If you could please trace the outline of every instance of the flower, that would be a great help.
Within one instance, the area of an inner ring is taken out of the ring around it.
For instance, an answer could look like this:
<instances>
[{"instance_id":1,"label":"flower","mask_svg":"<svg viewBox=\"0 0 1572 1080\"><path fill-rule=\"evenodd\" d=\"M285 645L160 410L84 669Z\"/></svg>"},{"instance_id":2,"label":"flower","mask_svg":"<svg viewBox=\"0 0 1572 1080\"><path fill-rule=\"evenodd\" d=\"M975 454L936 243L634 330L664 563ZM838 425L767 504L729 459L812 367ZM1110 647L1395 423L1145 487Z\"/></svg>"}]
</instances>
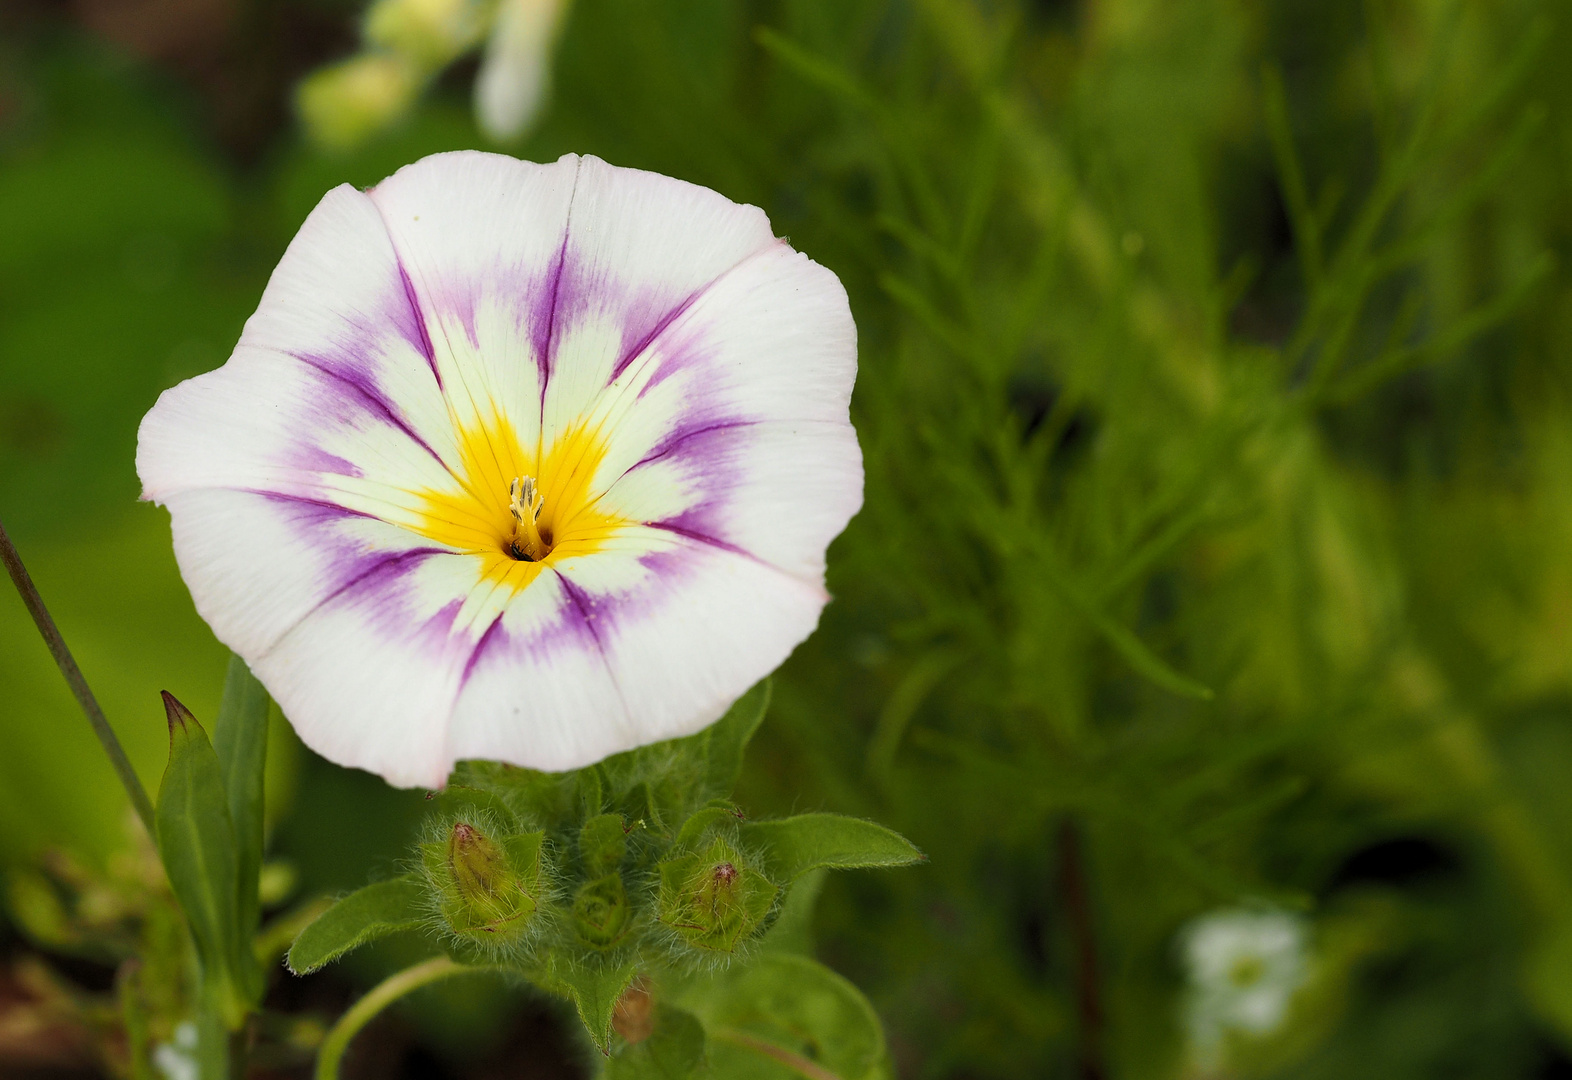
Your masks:
<instances>
[{"instance_id":1,"label":"flower","mask_svg":"<svg viewBox=\"0 0 1572 1080\"><path fill-rule=\"evenodd\" d=\"M1228 909L1206 914L1190 924L1182 934L1182 948L1190 986L1187 1019L1192 1045L1205 1065L1213 1065L1220 1054L1225 1035L1231 1031L1256 1036L1268 1035L1281 1025L1294 995L1307 979L1306 930L1302 917L1276 910Z\"/></svg>"},{"instance_id":2,"label":"flower","mask_svg":"<svg viewBox=\"0 0 1572 1080\"><path fill-rule=\"evenodd\" d=\"M482 130L493 139L503 143L519 137L531 126L549 84L551 51L568 7L565 0L501 0L475 83L476 118Z\"/></svg>"},{"instance_id":3,"label":"flower","mask_svg":"<svg viewBox=\"0 0 1572 1080\"><path fill-rule=\"evenodd\" d=\"M295 103L306 128L318 145L338 150L351 149L407 112L419 94L426 76L399 53L367 52L315 72L299 85Z\"/></svg>"},{"instance_id":4,"label":"flower","mask_svg":"<svg viewBox=\"0 0 1572 1080\"><path fill-rule=\"evenodd\" d=\"M345 185L326 194L289 247L227 365L167 390L140 425L137 465L146 497L170 509L176 556L199 613L265 684L307 744L331 760L377 772L396 785L440 787L457 759L486 758L554 771L583 766L616 752L702 729L813 630L824 603L824 549L861 505L862 459L847 413L855 369L855 329L839 279L774 237L764 213L694 185L572 154L546 166L486 153L459 152L424 158L364 193Z\"/></svg>"}]
</instances>

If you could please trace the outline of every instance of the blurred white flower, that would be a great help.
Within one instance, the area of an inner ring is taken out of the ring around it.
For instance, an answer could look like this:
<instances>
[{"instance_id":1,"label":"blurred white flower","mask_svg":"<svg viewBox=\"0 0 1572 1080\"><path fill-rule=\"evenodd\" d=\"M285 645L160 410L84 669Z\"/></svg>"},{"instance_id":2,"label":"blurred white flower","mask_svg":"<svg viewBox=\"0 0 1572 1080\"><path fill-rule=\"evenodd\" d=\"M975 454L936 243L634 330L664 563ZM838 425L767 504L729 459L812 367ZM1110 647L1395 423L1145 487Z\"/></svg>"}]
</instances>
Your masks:
<instances>
[{"instance_id":1,"label":"blurred white flower","mask_svg":"<svg viewBox=\"0 0 1572 1080\"><path fill-rule=\"evenodd\" d=\"M1281 911L1239 908L1208 913L1189 924L1182 933L1181 942L1189 986L1186 1020L1192 1046L1203 1065L1214 1066L1229 1032L1255 1036L1268 1035L1282 1025L1294 996L1308 975L1306 923L1302 917Z\"/></svg>"},{"instance_id":2,"label":"blurred white flower","mask_svg":"<svg viewBox=\"0 0 1572 1080\"><path fill-rule=\"evenodd\" d=\"M484 54L474 87L477 124L492 139L504 143L524 135L536 118L549 87L551 54L563 23L569 0L373 0L362 25L363 52L308 75L297 90L297 104L308 133L320 146L348 150L396 122L411 109L420 92L449 64L484 43Z\"/></svg>"},{"instance_id":3,"label":"blurred white flower","mask_svg":"<svg viewBox=\"0 0 1572 1080\"><path fill-rule=\"evenodd\" d=\"M523 134L535 119L549 83L551 53L567 7L567 0L500 0L475 87L477 123L488 136L499 141L509 141Z\"/></svg>"},{"instance_id":4,"label":"blurred white flower","mask_svg":"<svg viewBox=\"0 0 1572 1080\"><path fill-rule=\"evenodd\" d=\"M200 1072L197 1056L198 1032L195 1023L186 1020L175 1028L171 1042L159 1044L152 1052L153 1064L166 1080L199 1080Z\"/></svg>"}]
</instances>

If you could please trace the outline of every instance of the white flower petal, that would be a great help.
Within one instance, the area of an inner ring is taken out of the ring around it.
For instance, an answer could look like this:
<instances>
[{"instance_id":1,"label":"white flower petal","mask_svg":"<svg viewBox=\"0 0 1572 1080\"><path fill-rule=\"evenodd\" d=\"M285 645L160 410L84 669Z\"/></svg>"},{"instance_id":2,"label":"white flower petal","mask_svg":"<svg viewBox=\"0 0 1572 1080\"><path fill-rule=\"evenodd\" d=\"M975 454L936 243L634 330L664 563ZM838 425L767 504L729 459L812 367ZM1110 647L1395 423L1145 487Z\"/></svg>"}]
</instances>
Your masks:
<instances>
[{"instance_id":1,"label":"white flower petal","mask_svg":"<svg viewBox=\"0 0 1572 1080\"><path fill-rule=\"evenodd\" d=\"M404 168L368 193L382 214L428 331L434 361L453 420L466 431L500 417L525 445L538 438L543 359L555 312L564 240L580 162L570 155L551 165L540 165L493 154L455 152L431 156Z\"/></svg>"},{"instance_id":2,"label":"white flower petal","mask_svg":"<svg viewBox=\"0 0 1572 1080\"><path fill-rule=\"evenodd\" d=\"M481 571L472 555L417 554L405 559L391 560L362 575L323 602L264 654L247 658L255 674L267 686L305 743L329 760L374 771L397 786L443 786L452 763L445 746L447 722L475 644L472 627L459 627L458 616L464 600L480 583Z\"/></svg>"},{"instance_id":3,"label":"white flower petal","mask_svg":"<svg viewBox=\"0 0 1572 1080\"><path fill-rule=\"evenodd\" d=\"M765 215L755 207L739 205L707 189L652 173L614 167L587 155L580 163L557 297L543 418L543 442L546 447L590 412L600 397L633 399L642 384L620 375L646 351L649 343L731 271L752 256L777 246Z\"/></svg>"}]
</instances>

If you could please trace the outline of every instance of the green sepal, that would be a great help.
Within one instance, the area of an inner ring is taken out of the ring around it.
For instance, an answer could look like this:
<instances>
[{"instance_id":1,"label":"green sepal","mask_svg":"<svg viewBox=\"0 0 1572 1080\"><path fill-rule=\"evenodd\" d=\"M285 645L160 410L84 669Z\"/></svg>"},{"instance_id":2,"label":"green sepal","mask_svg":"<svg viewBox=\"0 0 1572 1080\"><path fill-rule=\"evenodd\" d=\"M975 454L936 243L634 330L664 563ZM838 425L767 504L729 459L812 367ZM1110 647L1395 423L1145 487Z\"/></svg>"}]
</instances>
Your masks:
<instances>
[{"instance_id":1,"label":"green sepal","mask_svg":"<svg viewBox=\"0 0 1572 1080\"><path fill-rule=\"evenodd\" d=\"M691 849L699 847L710 833L718 827L728 835L735 835L735 829L743 815L731 804L709 805L697 811L685 821L678 833L674 846L679 849Z\"/></svg>"},{"instance_id":2,"label":"green sepal","mask_svg":"<svg viewBox=\"0 0 1572 1080\"><path fill-rule=\"evenodd\" d=\"M842 1080L886 1080L891 1074L882 1027L870 1003L851 982L811 958L785 953L765 953L714 978L691 980L678 1000L699 1016L709 1033L710 1076L733 1078L781 1078L831 1074ZM818 1071L796 1069L794 1060Z\"/></svg>"},{"instance_id":3,"label":"green sepal","mask_svg":"<svg viewBox=\"0 0 1572 1080\"><path fill-rule=\"evenodd\" d=\"M204 994L231 1031L242 1023L250 1005L260 997L260 975L250 951L249 935L242 935L238 918L238 865L237 848L220 763L204 729L176 698L163 692L171 739L169 760L161 782L155 814L159 852L172 889L185 914L196 945L204 983Z\"/></svg>"},{"instance_id":4,"label":"green sepal","mask_svg":"<svg viewBox=\"0 0 1572 1080\"><path fill-rule=\"evenodd\" d=\"M294 974L301 975L314 971L363 944L387 935L420 927L429 909L429 892L424 883L412 875L368 885L339 900L303 929L288 952L287 965Z\"/></svg>"},{"instance_id":5,"label":"green sepal","mask_svg":"<svg viewBox=\"0 0 1572 1080\"><path fill-rule=\"evenodd\" d=\"M778 883L789 883L807 871L821 867L839 869L896 867L923 862L926 858L918 849L898 833L873 822L827 813L811 813L784 819L745 822L738 828L742 842L763 853L765 871Z\"/></svg>"},{"instance_id":6,"label":"green sepal","mask_svg":"<svg viewBox=\"0 0 1572 1080\"><path fill-rule=\"evenodd\" d=\"M580 859L587 875L594 876L606 875L619 868L625 856L627 847L627 830L622 814L600 814L586 821L580 831L579 838Z\"/></svg>"},{"instance_id":7,"label":"green sepal","mask_svg":"<svg viewBox=\"0 0 1572 1080\"><path fill-rule=\"evenodd\" d=\"M637 965L631 961L618 964L581 963L553 953L541 979L545 989L565 997L573 1002L580 1018L598 1049L604 1054L608 1052L611 1038L611 1025L617 1001L634 979Z\"/></svg>"},{"instance_id":8,"label":"green sepal","mask_svg":"<svg viewBox=\"0 0 1572 1080\"><path fill-rule=\"evenodd\" d=\"M760 928L770 912L780 889L764 875L751 867L735 847L719 836L703 851L668 859L660 864L659 918L688 944L701 950L730 953Z\"/></svg>"},{"instance_id":9,"label":"green sepal","mask_svg":"<svg viewBox=\"0 0 1572 1080\"><path fill-rule=\"evenodd\" d=\"M489 761L472 760L458 763L451 776L447 789L436 797L445 801L448 791L461 798L463 792L472 792L477 799L483 792L492 795L521 820L537 826L558 827L577 816L577 788L579 773L555 774Z\"/></svg>"},{"instance_id":10,"label":"green sepal","mask_svg":"<svg viewBox=\"0 0 1572 1080\"><path fill-rule=\"evenodd\" d=\"M575 894L572 906L572 918L575 931L581 943L597 949L608 949L620 944L626 937L633 924L631 905L620 873L614 872L582 884Z\"/></svg>"},{"instance_id":11,"label":"green sepal","mask_svg":"<svg viewBox=\"0 0 1572 1080\"><path fill-rule=\"evenodd\" d=\"M220 766L236 841L237 861L237 916L239 929L249 937L260 923L259 880L263 856L264 832L264 789L270 703L268 693L239 656L230 657L220 708L214 722L212 744ZM260 981L254 989L260 994Z\"/></svg>"},{"instance_id":12,"label":"green sepal","mask_svg":"<svg viewBox=\"0 0 1572 1080\"><path fill-rule=\"evenodd\" d=\"M661 1002L655 1007L653 1030L649 1037L635 1044L625 1045L607 1063L603 1074L604 1080L684 1080L701 1074L705 1064L706 1036L701 1022L690 1012Z\"/></svg>"},{"instance_id":13,"label":"green sepal","mask_svg":"<svg viewBox=\"0 0 1572 1080\"><path fill-rule=\"evenodd\" d=\"M464 820L485 822L511 831L518 821L517 816L504 798L496 792L477 787L459 784L452 784L434 796L432 801L436 811Z\"/></svg>"}]
</instances>

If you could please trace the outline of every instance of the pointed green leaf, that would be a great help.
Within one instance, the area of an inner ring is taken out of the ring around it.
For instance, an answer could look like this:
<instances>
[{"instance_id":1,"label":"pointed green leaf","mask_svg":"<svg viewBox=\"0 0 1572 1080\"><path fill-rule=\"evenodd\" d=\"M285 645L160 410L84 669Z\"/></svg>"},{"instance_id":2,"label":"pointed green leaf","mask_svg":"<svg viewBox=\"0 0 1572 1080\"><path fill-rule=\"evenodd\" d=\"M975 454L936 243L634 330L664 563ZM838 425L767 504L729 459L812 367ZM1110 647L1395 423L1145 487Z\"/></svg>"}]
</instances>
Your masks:
<instances>
[{"instance_id":1,"label":"pointed green leaf","mask_svg":"<svg viewBox=\"0 0 1572 1080\"><path fill-rule=\"evenodd\" d=\"M827 813L813 813L783 819L741 823L740 835L744 844L762 850L767 872L778 881L789 882L806 872L819 867L848 869L904 866L924 861L926 857L904 837L874 822Z\"/></svg>"},{"instance_id":2,"label":"pointed green leaf","mask_svg":"<svg viewBox=\"0 0 1572 1080\"><path fill-rule=\"evenodd\" d=\"M306 927L296 939L288 954L288 966L296 975L309 973L367 942L396 932L418 928L424 920L430 904L426 886L412 875L369 885L341 899Z\"/></svg>"},{"instance_id":3,"label":"pointed green leaf","mask_svg":"<svg viewBox=\"0 0 1572 1080\"><path fill-rule=\"evenodd\" d=\"M170 757L161 783L155 815L160 855L173 890L187 918L198 952L207 994L232 1030L242 1021L252 998L247 972L255 965L251 962L249 935L241 935L238 919L238 855L219 761L203 728L177 699L163 692L170 733Z\"/></svg>"},{"instance_id":4,"label":"pointed green leaf","mask_svg":"<svg viewBox=\"0 0 1572 1080\"><path fill-rule=\"evenodd\" d=\"M681 995L681 1004L700 1016L708 1035L710 1075L735 1080L800 1080L804 1077L834 1076L840 1080L884 1080L890 1075L884 1037L878 1017L862 993L846 979L810 958L784 953L766 953L715 978L694 980Z\"/></svg>"},{"instance_id":5,"label":"pointed green leaf","mask_svg":"<svg viewBox=\"0 0 1572 1080\"><path fill-rule=\"evenodd\" d=\"M635 963L611 964L578 963L555 953L551 958L545 977L547 988L572 1000L580 1017L596 1046L603 1054L608 1052L611 1036L611 1024L617 1001L633 980L636 970Z\"/></svg>"},{"instance_id":6,"label":"pointed green leaf","mask_svg":"<svg viewBox=\"0 0 1572 1080\"><path fill-rule=\"evenodd\" d=\"M627 1045L607 1063L603 1080L684 1080L699 1075L704 1064L706 1039L703 1027L693 1014L666 1004L656 1005L653 1020L653 1028L648 1037L635 1044Z\"/></svg>"},{"instance_id":7,"label":"pointed green leaf","mask_svg":"<svg viewBox=\"0 0 1572 1080\"><path fill-rule=\"evenodd\" d=\"M237 918L242 933L253 934L259 923L258 883L263 853L264 785L270 700L266 690L239 657L231 655L221 704L214 726L212 742L219 763L236 840L237 858ZM258 994L261 990L259 970L253 976Z\"/></svg>"},{"instance_id":8,"label":"pointed green leaf","mask_svg":"<svg viewBox=\"0 0 1572 1080\"><path fill-rule=\"evenodd\" d=\"M711 793L724 797L731 795L740 773L746 747L764 718L771 696L771 681L767 678L745 692L707 732L707 755L706 780Z\"/></svg>"}]
</instances>

